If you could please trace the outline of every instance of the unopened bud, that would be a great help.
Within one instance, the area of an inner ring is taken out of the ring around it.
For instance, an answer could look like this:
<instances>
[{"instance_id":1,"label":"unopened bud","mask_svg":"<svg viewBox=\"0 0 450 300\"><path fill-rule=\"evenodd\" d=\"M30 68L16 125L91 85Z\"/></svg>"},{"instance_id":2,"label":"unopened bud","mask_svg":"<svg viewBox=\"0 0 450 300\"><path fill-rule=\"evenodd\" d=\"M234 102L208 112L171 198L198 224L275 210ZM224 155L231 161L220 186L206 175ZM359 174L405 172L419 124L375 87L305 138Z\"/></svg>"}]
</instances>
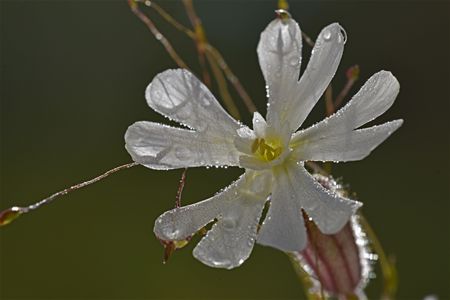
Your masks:
<instances>
[{"instance_id":1,"label":"unopened bud","mask_svg":"<svg viewBox=\"0 0 450 300\"><path fill-rule=\"evenodd\" d=\"M340 231L335 234L327 235L322 233L314 222L303 211L308 238L308 243L306 248L302 251L294 253L294 258L301 266L313 279L314 284L309 292L320 295L321 291L331 296L348 299L357 298L361 295L363 289L368 281L370 270L370 256L367 247L367 239L358 222L358 217L354 215L351 219ZM331 178L320 175L315 175L316 179L327 189L343 197L347 192L343 189L341 185Z\"/></svg>"}]
</instances>

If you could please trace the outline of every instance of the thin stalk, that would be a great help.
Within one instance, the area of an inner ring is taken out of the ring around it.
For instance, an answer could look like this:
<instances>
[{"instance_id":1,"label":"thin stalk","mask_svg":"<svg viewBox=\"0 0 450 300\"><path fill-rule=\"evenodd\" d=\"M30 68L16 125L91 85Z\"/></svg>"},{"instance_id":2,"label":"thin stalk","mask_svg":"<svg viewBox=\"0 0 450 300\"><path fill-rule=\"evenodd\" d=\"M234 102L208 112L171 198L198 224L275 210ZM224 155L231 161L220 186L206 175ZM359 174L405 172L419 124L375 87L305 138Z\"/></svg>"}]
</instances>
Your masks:
<instances>
[{"instance_id":1,"label":"thin stalk","mask_svg":"<svg viewBox=\"0 0 450 300\"><path fill-rule=\"evenodd\" d=\"M303 39L306 43L307 44L311 47L314 47L315 43L306 33L302 31L302 35Z\"/></svg>"},{"instance_id":2,"label":"thin stalk","mask_svg":"<svg viewBox=\"0 0 450 300\"><path fill-rule=\"evenodd\" d=\"M351 67L346 71L347 81L344 87L341 91L336 98L334 102L334 108L336 109L340 107L351 89L356 81L357 81L359 77L360 69L358 65L355 65Z\"/></svg>"},{"instance_id":3,"label":"thin stalk","mask_svg":"<svg viewBox=\"0 0 450 300\"><path fill-rule=\"evenodd\" d=\"M227 78L231 83L243 101L246 106L247 110L252 114L257 110L256 106L253 101L244 88L240 82L237 76L233 73L231 69L228 65L220 52L216 48L209 44L206 47L206 49L215 59Z\"/></svg>"},{"instance_id":4,"label":"thin stalk","mask_svg":"<svg viewBox=\"0 0 450 300\"><path fill-rule=\"evenodd\" d=\"M329 116L334 113L335 108L333 98L333 90L331 84L326 88L324 97L325 97L326 112L326 116Z\"/></svg>"},{"instance_id":5,"label":"thin stalk","mask_svg":"<svg viewBox=\"0 0 450 300\"><path fill-rule=\"evenodd\" d=\"M235 119L240 120L241 117L239 111L232 98L227 87L227 83L223 74L217 63L208 52L206 56L208 61L208 62L211 67L213 73L219 88L219 92L226 108Z\"/></svg>"},{"instance_id":6,"label":"thin stalk","mask_svg":"<svg viewBox=\"0 0 450 300\"><path fill-rule=\"evenodd\" d=\"M162 44L171 57L180 68L188 69L187 65L181 58L167 39L157 28L153 22L140 10L136 1L134 0L128 0L128 3L131 10L148 28L152 33L157 40Z\"/></svg>"},{"instance_id":7,"label":"thin stalk","mask_svg":"<svg viewBox=\"0 0 450 300\"><path fill-rule=\"evenodd\" d=\"M175 207L176 208L177 208L181 207L181 203L182 193L183 192L186 181L186 175L188 168L184 168L183 172L180 179L178 188L176 196Z\"/></svg>"},{"instance_id":8,"label":"thin stalk","mask_svg":"<svg viewBox=\"0 0 450 300\"><path fill-rule=\"evenodd\" d=\"M114 168L92 179L82 182L60 191L53 194L46 198L28 206L22 207L14 206L0 213L0 226L6 225L10 223L15 219L21 215L36 210L42 206L50 204L58 198L69 193L87 186L97 182L119 171L133 167L139 164L135 162L125 164Z\"/></svg>"},{"instance_id":9,"label":"thin stalk","mask_svg":"<svg viewBox=\"0 0 450 300\"><path fill-rule=\"evenodd\" d=\"M245 89L240 82L238 78L231 69L226 62L220 51L212 45L205 39L204 47L206 52L209 52L216 61L221 70L223 71L227 79L233 86L236 91L244 103L248 111L252 114L257 110L256 106L251 98ZM194 40L197 38L194 32L180 23L169 14L161 7L155 3L153 1L150 7L154 9L158 14L170 24L180 31L184 33L189 37Z\"/></svg>"},{"instance_id":10,"label":"thin stalk","mask_svg":"<svg viewBox=\"0 0 450 300\"><path fill-rule=\"evenodd\" d=\"M183 3L188 16L195 33L195 42L197 50L199 63L202 70L203 78L204 83L209 87L211 87L211 79L206 65L205 52L206 37L204 28L202 25L201 19L197 16L192 0L182 0Z\"/></svg>"}]
</instances>

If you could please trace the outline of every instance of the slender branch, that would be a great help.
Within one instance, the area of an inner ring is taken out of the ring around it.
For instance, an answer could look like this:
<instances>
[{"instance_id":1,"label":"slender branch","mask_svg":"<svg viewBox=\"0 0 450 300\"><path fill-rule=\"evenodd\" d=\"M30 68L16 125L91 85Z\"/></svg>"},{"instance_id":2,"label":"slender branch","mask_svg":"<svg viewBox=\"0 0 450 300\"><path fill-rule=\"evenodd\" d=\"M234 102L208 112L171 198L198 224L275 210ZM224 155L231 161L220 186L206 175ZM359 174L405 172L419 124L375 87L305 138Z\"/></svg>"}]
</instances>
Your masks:
<instances>
[{"instance_id":1,"label":"slender branch","mask_svg":"<svg viewBox=\"0 0 450 300\"><path fill-rule=\"evenodd\" d=\"M241 118L240 115L239 111L232 98L228 90L226 81L222 72L219 67L217 63L212 57L209 52L208 54L207 52L207 58L213 72L213 73L218 85L220 94L223 101L228 110L233 117L238 120Z\"/></svg>"},{"instance_id":2,"label":"slender branch","mask_svg":"<svg viewBox=\"0 0 450 300\"><path fill-rule=\"evenodd\" d=\"M162 17L170 24L172 25L178 30L185 33L187 35L192 39L195 39L195 33L191 30L180 23L175 19L160 6L156 3L152 2L150 6L152 8Z\"/></svg>"},{"instance_id":3,"label":"slender branch","mask_svg":"<svg viewBox=\"0 0 450 300\"><path fill-rule=\"evenodd\" d=\"M180 179L178 188L176 196L175 207L176 208L182 207L181 206L181 202L182 192L183 192L186 181L186 175L188 168L184 168L183 172Z\"/></svg>"},{"instance_id":4,"label":"slender branch","mask_svg":"<svg viewBox=\"0 0 450 300\"><path fill-rule=\"evenodd\" d=\"M325 99L326 111L326 116L329 116L333 114L335 109L333 98L333 91L332 86L333 85L329 84L325 91L325 96L324 94Z\"/></svg>"},{"instance_id":5,"label":"slender branch","mask_svg":"<svg viewBox=\"0 0 450 300\"><path fill-rule=\"evenodd\" d=\"M176 52L171 44L164 35L160 32L152 21L140 10L136 1L134 0L128 0L128 3L131 10L148 28L152 33L157 40L161 42L164 47L171 57L180 68L188 69L186 64Z\"/></svg>"},{"instance_id":6,"label":"slender branch","mask_svg":"<svg viewBox=\"0 0 450 300\"><path fill-rule=\"evenodd\" d=\"M210 53L216 61L221 70L223 71L227 79L233 86L236 91L246 106L246 107L251 114L257 110L256 106L251 98L236 76L228 65L220 52L206 40L204 45L205 51ZM189 37L195 41L196 36L194 32L183 25L176 20L161 7L155 3L153 1L150 7L154 9L158 13L170 24L180 31L184 33Z\"/></svg>"},{"instance_id":7,"label":"slender branch","mask_svg":"<svg viewBox=\"0 0 450 300\"><path fill-rule=\"evenodd\" d=\"M205 31L202 25L201 19L197 16L192 0L182 0L183 3L188 16L195 33L195 42L197 50L199 63L202 70L203 78L204 83L209 87L211 87L211 79L206 65L205 54L205 50L206 38Z\"/></svg>"},{"instance_id":8,"label":"slender branch","mask_svg":"<svg viewBox=\"0 0 450 300\"><path fill-rule=\"evenodd\" d=\"M238 78L232 71L221 54L216 48L209 44L206 47L206 49L214 58L218 63L219 66L222 70L227 78L231 83L245 104L248 111L252 114L257 110L256 106L253 101L244 88L240 82Z\"/></svg>"},{"instance_id":9,"label":"slender branch","mask_svg":"<svg viewBox=\"0 0 450 300\"><path fill-rule=\"evenodd\" d=\"M358 65L355 65L351 67L346 71L347 81L344 87L336 98L334 102L334 108L336 109L340 107L342 105L343 101L348 94L350 90L358 79L359 77L360 69Z\"/></svg>"},{"instance_id":10,"label":"slender branch","mask_svg":"<svg viewBox=\"0 0 450 300\"><path fill-rule=\"evenodd\" d=\"M97 182L103 179L116 172L136 166L139 163L134 162L125 164L109 170L102 174L94 178L75 185L55 193L44 199L31 205L25 207L21 207L15 206L1 212L0 215L0 226L6 225L10 223L15 219L21 215L35 210L45 205L48 205L59 197Z\"/></svg>"},{"instance_id":11,"label":"slender branch","mask_svg":"<svg viewBox=\"0 0 450 300\"><path fill-rule=\"evenodd\" d=\"M314 47L315 43L306 33L302 31L301 34L302 32L302 36L304 40L306 43L307 44L311 47Z\"/></svg>"}]
</instances>

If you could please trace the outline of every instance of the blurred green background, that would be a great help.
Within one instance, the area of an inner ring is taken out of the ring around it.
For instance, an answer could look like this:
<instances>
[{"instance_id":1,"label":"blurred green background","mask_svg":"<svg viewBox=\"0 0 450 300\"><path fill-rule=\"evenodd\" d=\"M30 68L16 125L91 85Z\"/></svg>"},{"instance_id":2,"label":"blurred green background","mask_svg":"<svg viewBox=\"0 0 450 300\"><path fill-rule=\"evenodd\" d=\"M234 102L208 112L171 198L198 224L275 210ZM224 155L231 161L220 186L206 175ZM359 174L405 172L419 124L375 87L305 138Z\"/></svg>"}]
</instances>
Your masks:
<instances>
[{"instance_id":1,"label":"blurred green background","mask_svg":"<svg viewBox=\"0 0 450 300\"><path fill-rule=\"evenodd\" d=\"M130 12L125 1L9 1L1 0L1 208L17 205L27 205L69 185L85 180L130 160L124 148L123 135L128 125L138 120L166 121L147 107L143 94L146 86L157 73L176 66L143 24ZM396 257L400 281L399 299L421 299L430 294L449 300L449 239L449 72L450 6L448 2L424 1L379 2L355 1L290 1L292 14L305 32L314 38L323 26L337 20L348 32L346 50L334 82L335 92L345 83L345 70L354 63L361 66L361 78L350 93L354 94L369 76L382 69L391 70L401 82L401 92L394 105L377 123L398 118L406 119L404 126L364 161L335 165L332 173L348 182L365 205L363 209L387 251ZM161 264L162 248L152 233L153 222L158 215L173 207L180 171L156 171L137 167L116 174L101 182L67 196L50 206L20 219L14 224L0 230L0 299L303 299L303 292L285 255L271 248L256 246L250 259L241 267L231 271L207 268L190 255L195 243L176 253L166 265ZM276 1L196 1L196 7L212 44L218 47L257 103L261 112L265 112L265 91L255 52L260 33L273 18ZM238 169L189 169L183 200L185 204L206 198L231 182L242 172ZM198 72L198 62L192 42L162 21L152 10L143 8L173 43L179 53ZM181 3L174 1L156 1L185 24L189 24ZM322 99L308 120L309 124L322 118L324 103ZM377 278L368 288L369 298L378 299L380 282ZM239 102L244 121L249 125L250 116ZM304 56L309 57L310 48L304 45Z\"/></svg>"}]
</instances>

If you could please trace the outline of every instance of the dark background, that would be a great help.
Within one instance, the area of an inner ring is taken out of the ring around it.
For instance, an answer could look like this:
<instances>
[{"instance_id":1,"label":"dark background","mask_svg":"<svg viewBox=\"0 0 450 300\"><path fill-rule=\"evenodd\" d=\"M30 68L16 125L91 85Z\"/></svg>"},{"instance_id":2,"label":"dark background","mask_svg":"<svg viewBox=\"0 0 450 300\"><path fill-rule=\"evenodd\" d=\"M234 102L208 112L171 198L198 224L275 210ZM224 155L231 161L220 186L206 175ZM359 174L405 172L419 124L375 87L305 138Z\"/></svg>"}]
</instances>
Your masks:
<instances>
[{"instance_id":1,"label":"dark background","mask_svg":"<svg viewBox=\"0 0 450 300\"><path fill-rule=\"evenodd\" d=\"M138 120L164 121L147 107L143 94L146 86L156 74L175 65L147 29L129 10L125 1L7 1L1 0L1 177L0 208L29 204L72 184L77 183L130 160L124 148L123 136L127 126ZM363 211L376 231L386 251L396 256L400 282L399 299L420 299L432 293L442 299L449 299L449 124L449 19L450 6L448 2L416 1L389 2L385 1L291 1L291 12L304 31L314 38L326 24L337 21L346 29L349 38L334 84L338 91L345 81L344 71L357 62L361 67L361 79L352 90L351 95L374 73L382 69L391 70L401 83L401 91L394 106L376 122L405 118L404 126L364 161L335 165L333 173L344 178L365 204ZM162 248L152 234L153 222L158 215L173 207L180 171L156 171L138 167L114 175L106 180L67 196L52 205L20 219L13 224L0 230L0 299L176 299L299 299L304 297L294 272L284 254L270 248L256 246L250 259L241 267L231 271L207 268L190 255L195 243L176 253L166 266L161 263ZM257 61L256 48L260 33L273 18L276 1L197 1L196 7L212 44L219 48L264 114L266 102L264 84ZM243 171L236 169L219 170L190 169L183 202L192 203L208 197L235 179ZM150 9L144 9L171 40L182 57L197 71L198 65L194 48L190 40L167 25ZM189 24L181 3L173 1L157 1L184 24ZM368 291L370 298L379 298L379 279L370 284ZM307 123L322 119L324 106L322 100ZM241 104L243 121L249 124L250 117ZM309 57L310 47L304 46L304 57Z\"/></svg>"}]
</instances>

